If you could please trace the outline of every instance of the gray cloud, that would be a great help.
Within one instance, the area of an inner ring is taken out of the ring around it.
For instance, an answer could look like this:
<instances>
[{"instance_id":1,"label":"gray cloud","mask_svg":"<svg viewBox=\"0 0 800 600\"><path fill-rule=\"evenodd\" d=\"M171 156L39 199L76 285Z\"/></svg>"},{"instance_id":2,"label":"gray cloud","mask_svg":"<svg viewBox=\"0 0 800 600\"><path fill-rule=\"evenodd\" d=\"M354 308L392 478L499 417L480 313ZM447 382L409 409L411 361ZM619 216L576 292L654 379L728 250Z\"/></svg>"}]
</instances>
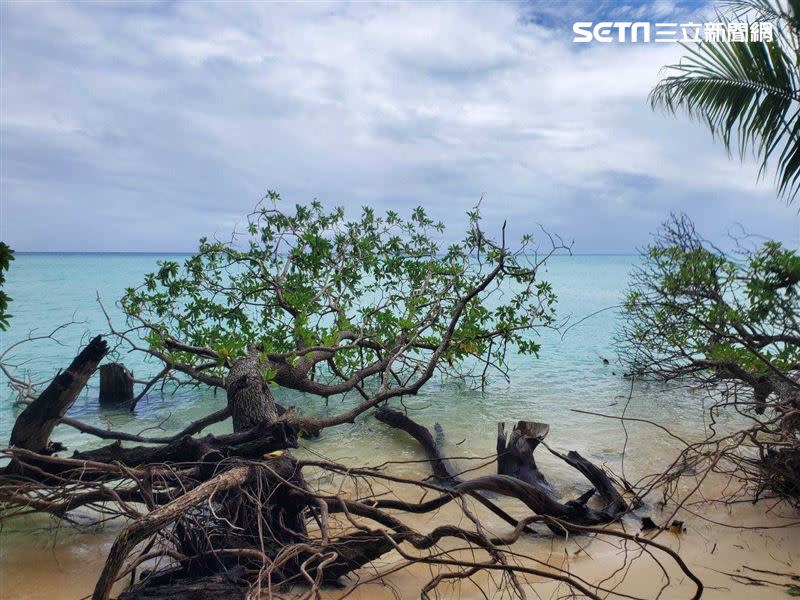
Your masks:
<instances>
[{"instance_id":1,"label":"gray cloud","mask_svg":"<svg viewBox=\"0 0 800 600\"><path fill-rule=\"evenodd\" d=\"M479 3L348 4L202 3L181 4L2 3L2 236L20 250L191 250L201 235L226 234L268 189L278 189L290 203L316 198L354 210L364 204L400 210L419 204L457 228L463 215L485 191L484 211L493 226L508 218L515 234L542 224L576 241L576 251L629 252L641 245L670 211L687 211L711 237L722 235L737 221L755 231L798 244L798 212L777 202L770 181L756 182L757 165L733 162L698 124L652 112L645 99L662 66L678 59L682 50L674 44L574 46L568 24L588 10L586 3L571 3L561 21L538 5ZM625 12L657 20L684 13L687 7L658 1L625 7Z\"/></svg>"}]
</instances>

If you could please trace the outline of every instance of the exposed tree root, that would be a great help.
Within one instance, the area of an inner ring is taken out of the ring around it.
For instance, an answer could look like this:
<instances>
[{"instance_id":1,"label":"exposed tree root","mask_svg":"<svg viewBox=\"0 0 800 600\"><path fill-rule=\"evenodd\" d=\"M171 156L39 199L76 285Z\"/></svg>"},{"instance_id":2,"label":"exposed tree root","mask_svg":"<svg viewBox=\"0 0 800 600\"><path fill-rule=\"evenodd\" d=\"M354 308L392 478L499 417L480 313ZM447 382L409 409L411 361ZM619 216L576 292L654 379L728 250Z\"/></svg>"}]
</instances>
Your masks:
<instances>
[{"instance_id":1,"label":"exposed tree root","mask_svg":"<svg viewBox=\"0 0 800 600\"><path fill-rule=\"evenodd\" d=\"M545 425L519 422L508 441L498 438L498 473L472 478L456 473L442 450L440 426L434 434L399 411L382 406L375 414L381 421L407 432L421 444L429 459L436 482L397 476L379 469L360 468L322 461L298 460L287 451L297 445L297 423L292 419L266 421L256 419L252 428L227 435L196 438L186 433L159 439L118 434L103 436L117 442L67 458L49 454L49 439L41 452L13 446L0 455L10 463L0 474L0 522L24 513L44 512L76 525L122 517L130 520L115 540L92 596L94 600L109 600L118 581L131 581L121 600L156 600L180 597L204 599L254 599L297 587L318 598L321 588L360 573L369 564L376 577L418 563L432 568L430 578L420 586L422 598L432 597L440 586L488 572L495 586L519 598L527 598L523 576L543 577L587 598L626 597L612 585L590 583L576 574L511 548L538 525L558 534L585 534L609 536L670 559L697 586L693 598L701 597L702 584L671 549L607 526L630 510L605 471L574 452L559 456L587 478L594 488L572 502L560 503L533 460L533 451L548 431ZM511 526L503 536L487 531L474 507L488 509ZM429 532L410 526L408 515L431 514L447 507L447 512ZM512 517L499 504L508 499L519 501L531 511L522 519ZM392 566L382 571L374 562L390 554L394 557ZM423 494L395 496L395 489L401 487ZM155 445L123 446L122 442L146 440ZM588 505L595 492L601 501L597 509ZM188 426L192 432L203 423Z\"/></svg>"}]
</instances>

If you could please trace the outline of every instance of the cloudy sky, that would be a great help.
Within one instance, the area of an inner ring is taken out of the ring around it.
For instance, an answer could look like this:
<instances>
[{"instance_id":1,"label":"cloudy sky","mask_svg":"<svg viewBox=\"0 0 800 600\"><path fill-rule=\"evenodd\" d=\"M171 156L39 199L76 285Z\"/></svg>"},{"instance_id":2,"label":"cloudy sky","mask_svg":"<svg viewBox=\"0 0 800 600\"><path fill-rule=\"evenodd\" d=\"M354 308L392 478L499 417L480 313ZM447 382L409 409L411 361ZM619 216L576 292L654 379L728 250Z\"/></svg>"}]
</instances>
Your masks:
<instances>
[{"instance_id":1,"label":"cloudy sky","mask_svg":"<svg viewBox=\"0 0 800 600\"><path fill-rule=\"evenodd\" d=\"M709 237L718 239L741 222L750 230L798 245L800 226L796 208L777 201L771 179L757 183L757 165L732 160L699 124L651 111L646 98L663 65L677 61L683 50L676 44L572 44L571 23L576 20L616 19L684 22L713 14L708 4L697 2L542 2L527 3L451 2L429 3L190 3L2 2L1 145L2 238L22 251L190 251L200 235L225 235L269 188L280 191L287 202L321 201L355 210L363 204L403 211L420 204L456 229L463 224L462 215L485 193L484 212L494 226L507 217L515 233L542 225L574 241L576 252L630 252L642 245L670 211L686 211Z\"/></svg>"}]
</instances>

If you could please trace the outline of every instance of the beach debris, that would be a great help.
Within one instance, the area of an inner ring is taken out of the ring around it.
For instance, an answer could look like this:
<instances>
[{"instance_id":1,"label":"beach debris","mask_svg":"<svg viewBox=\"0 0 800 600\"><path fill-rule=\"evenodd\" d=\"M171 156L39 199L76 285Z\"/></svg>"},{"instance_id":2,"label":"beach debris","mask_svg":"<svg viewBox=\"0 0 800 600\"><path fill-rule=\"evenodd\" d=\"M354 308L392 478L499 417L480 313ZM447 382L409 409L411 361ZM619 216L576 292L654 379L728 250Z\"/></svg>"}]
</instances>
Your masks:
<instances>
[{"instance_id":1,"label":"beach debris","mask_svg":"<svg viewBox=\"0 0 800 600\"><path fill-rule=\"evenodd\" d=\"M497 451L497 465L498 474L508 475L534 485L541 485L544 491L552 497L556 497L555 491L538 468L534 459L534 451L547 435L550 428L548 424L529 421L519 421L507 439L504 425L503 421L498 424Z\"/></svg>"},{"instance_id":2,"label":"beach debris","mask_svg":"<svg viewBox=\"0 0 800 600\"><path fill-rule=\"evenodd\" d=\"M671 534L679 535L686 532L686 529L683 521L679 520L674 520L671 524L668 529Z\"/></svg>"},{"instance_id":3,"label":"beach debris","mask_svg":"<svg viewBox=\"0 0 800 600\"><path fill-rule=\"evenodd\" d=\"M547 522L547 526L559 536L571 531L571 525L582 527L614 522L630 508L614 485L606 471L573 451L563 454L547 446L543 441L550 429L548 424L531 421L518 421L509 435L504 422L499 422L497 429L497 476L484 476L469 480L463 479L444 456L430 431L400 411L384 406L375 411L374 415L379 421L406 432L420 444L428 456L434 477L455 489L467 490L485 506L512 524L517 525L517 521L487 499L484 493L507 495L513 490L516 497L537 514L554 518L560 522ZM575 499L562 503L557 500L558 494L539 470L533 455L534 451L540 445L546 446L547 450L581 473L593 487ZM600 510L588 506L589 500L596 495L604 507Z\"/></svg>"},{"instance_id":4,"label":"beach debris","mask_svg":"<svg viewBox=\"0 0 800 600\"><path fill-rule=\"evenodd\" d=\"M382 468L354 467L317 459L300 459L291 455L303 426L318 434L314 421L279 418L288 413L269 397L270 415L246 426L248 414L241 414L232 434L193 436L204 428L234 415L240 392L252 391L249 380L228 384L229 406L192 423L176 434L156 437L104 430L70 419L71 426L113 443L66 457L50 456L49 419L64 420L64 414L108 350L106 342L97 336L20 416L14 429L26 446L9 447L0 456L10 464L0 471L0 498L15 511L29 511L33 497L36 510L71 520L75 509L103 502L102 520L111 515L129 519L110 549L92 596L96 600L171 600L184 597L211 600L240 600L257 592L262 584L292 584L315 572L309 583L311 595L395 551L414 563L438 559L439 540L467 541L470 550L488 552L494 566L514 572L517 568L486 535L465 500L473 499L514 527L513 537L503 543L512 543L524 534L540 534L532 526L538 522L559 536L596 532L593 527L617 521L631 509L616 486L628 485L575 451L561 454L543 442L549 430L548 424L520 420L507 435L504 423L498 423L498 473L471 476L472 469L454 471L442 450L444 431L438 424L432 431L384 404L374 412L377 419L410 435L424 448L437 483L382 472ZM537 467L532 453L540 445L586 477L590 488L575 499L561 503ZM398 514L432 514L451 502L465 517L424 534L399 520ZM695 584L699 598L704 585L670 549L630 533L610 529L602 534L636 541L670 555ZM424 494L417 502L382 492L385 480L415 487ZM499 497L516 500L527 508L529 524L506 512L495 499ZM175 560L136 578L143 558ZM464 578L488 565L482 560L466 562L463 571L453 571ZM320 481L334 483L341 478L335 494L319 489ZM565 583L592 597L580 580L568 578ZM130 573L130 587L115 595L115 586ZM260 374L254 392L269 392ZM304 478L303 467L314 473L314 480ZM435 553L416 556L430 546ZM415 555L403 549L410 544Z\"/></svg>"},{"instance_id":5,"label":"beach debris","mask_svg":"<svg viewBox=\"0 0 800 600\"><path fill-rule=\"evenodd\" d=\"M646 516L641 519L642 524L641 531L649 531L655 529L661 529L649 516Z\"/></svg>"}]
</instances>

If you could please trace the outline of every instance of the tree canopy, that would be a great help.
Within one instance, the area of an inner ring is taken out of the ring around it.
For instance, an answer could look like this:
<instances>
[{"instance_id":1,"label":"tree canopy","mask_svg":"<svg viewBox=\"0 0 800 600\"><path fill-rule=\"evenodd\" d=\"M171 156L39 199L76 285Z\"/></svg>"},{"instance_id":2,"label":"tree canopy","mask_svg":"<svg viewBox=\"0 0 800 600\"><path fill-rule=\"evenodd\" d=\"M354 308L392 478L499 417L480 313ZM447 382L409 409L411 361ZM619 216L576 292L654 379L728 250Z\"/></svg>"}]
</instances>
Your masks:
<instances>
[{"instance_id":1,"label":"tree canopy","mask_svg":"<svg viewBox=\"0 0 800 600\"><path fill-rule=\"evenodd\" d=\"M767 241L754 249L741 249L735 254L726 253L701 238L686 216L676 216L666 223L652 245L644 251L642 265L634 272L624 308L626 319L622 337L622 353L634 373L666 379L693 375L707 381L731 380L756 388L768 380L776 381L792 370L800 368L800 324L797 319L800 309L800 255L774 241Z\"/></svg>"},{"instance_id":2,"label":"tree canopy","mask_svg":"<svg viewBox=\"0 0 800 600\"><path fill-rule=\"evenodd\" d=\"M0 331L4 331L8 329L10 316L8 309L11 299L3 289L5 282L5 272L9 270L10 264L14 259L14 252L5 242L0 242Z\"/></svg>"},{"instance_id":3,"label":"tree canopy","mask_svg":"<svg viewBox=\"0 0 800 600\"><path fill-rule=\"evenodd\" d=\"M538 279L537 272L548 256L565 245L547 235L543 252L532 236L526 234L513 250L505 241L505 226L498 241L483 233L479 209L469 212L467 232L459 243L444 244L445 226L430 219L422 208L415 209L407 220L392 210L380 216L373 209L364 207L356 219L348 219L343 208L327 210L318 202L295 206L291 212L281 211L279 195L272 191L248 218L246 230L225 241L202 239L197 253L183 262L165 261L137 287L128 289L121 303L134 329L144 334L147 352L163 361L168 369L213 386L226 387L228 369L249 353L257 352L261 376L265 382L326 397L355 390L373 404L380 400L415 392L437 372L483 383L492 372L506 374L508 348L535 355L540 348L531 334L536 327L553 325L556 297L549 283Z\"/></svg>"}]
</instances>

